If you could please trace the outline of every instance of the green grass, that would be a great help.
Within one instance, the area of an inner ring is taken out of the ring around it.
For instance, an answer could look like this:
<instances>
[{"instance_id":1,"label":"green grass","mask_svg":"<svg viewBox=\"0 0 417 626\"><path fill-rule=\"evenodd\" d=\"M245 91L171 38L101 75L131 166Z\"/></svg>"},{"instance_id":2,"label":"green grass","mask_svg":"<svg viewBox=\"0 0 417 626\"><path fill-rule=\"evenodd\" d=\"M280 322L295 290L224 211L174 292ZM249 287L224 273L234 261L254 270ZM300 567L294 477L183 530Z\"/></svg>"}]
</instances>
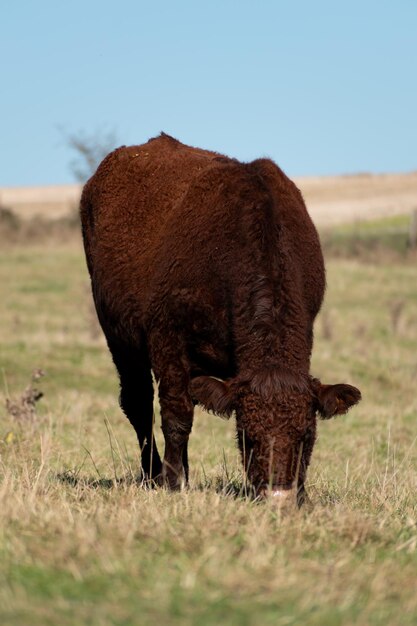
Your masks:
<instances>
[{"instance_id":1,"label":"green grass","mask_svg":"<svg viewBox=\"0 0 417 626\"><path fill-rule=\"evenodd\" d=\"M76 242L57 245L11 247L0 253L0 300L3 304L0 331L0 366L4 372L0 404L0 625L111 625L177 624L278 625L417 624L417 515L416 503L417 337L417 267L403 263L362 264L354 260L331 259L327 265L328 288L325 305L316 325L313 372L325 382L350 382L362 388L363 402L348 415L321 423L308 486L316 508L284 517L267 503L255 503L233 494L243 481L235 443L234 424L198 411L190 443L191 487L187 492L172 495L164 490L145 491L137 484L138 454L134 432L118 408L116 374L92 312L86 270L80 246ZM16 401L29 383L33 368L45 369L47 375L34 384L44 392L33 421L13 418L5 408L6 395Z\"/></svg>"}]
</instances>

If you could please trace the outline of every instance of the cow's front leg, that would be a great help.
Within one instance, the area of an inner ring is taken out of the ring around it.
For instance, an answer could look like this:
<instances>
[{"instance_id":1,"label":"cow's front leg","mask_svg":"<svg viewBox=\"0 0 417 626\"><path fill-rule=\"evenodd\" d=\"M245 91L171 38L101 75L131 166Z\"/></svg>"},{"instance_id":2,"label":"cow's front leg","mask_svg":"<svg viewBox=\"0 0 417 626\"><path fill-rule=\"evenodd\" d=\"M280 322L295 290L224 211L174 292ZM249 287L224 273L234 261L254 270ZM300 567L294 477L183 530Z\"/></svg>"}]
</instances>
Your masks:
<instances>
[{"instance_id":1,"label":"cow's front leg","mask_svg":"<svg viewBox=\"0 0 417 626\"><path fill-rule=\"evenodd\" d=\"M167 486L172 489L180 489L188 482L188 469L187 448L189 436L192 428L193 418L193 404L187 392L177 390L177 394L166 382L161 380L159 390L161 410L162 428L165 439L165 453L163 463L163 474L164 480Z\"/></svg>"},{"instance_id":2,"label":"cow's front leg","mask_svg":"<svg viewBox=\"0 0 417 626\"><path fill-rule=\"evenodd\" d=\"M163 333L155 327L148 339L151 355L152 368L158 384L162 429L165 440L165 452L163 462L163 475L164 483L171 489L181 489L188 481L188 462L187 445L193 422L194 407L189 390L190 379L188 362L185 356L186 350L183 341L165 321L162 325ZM172 337L177 337L174 344Z\"/></svg>"},{"instance_id":3,"label":"cow's front leg","mask_svg":"<svg viewBox=\"0 0 417 626\"><path fill-rule=\"evenodd\" d=\"M298 471L297 498L297 502L300 507L304 505L308 508L312 508L313 506L305 487L305 483L308 466L309 466L312 452L316 438L316 424L313 423L306 433L304 437L300 451L301 455Z\"/></svg>"}]
</instances>

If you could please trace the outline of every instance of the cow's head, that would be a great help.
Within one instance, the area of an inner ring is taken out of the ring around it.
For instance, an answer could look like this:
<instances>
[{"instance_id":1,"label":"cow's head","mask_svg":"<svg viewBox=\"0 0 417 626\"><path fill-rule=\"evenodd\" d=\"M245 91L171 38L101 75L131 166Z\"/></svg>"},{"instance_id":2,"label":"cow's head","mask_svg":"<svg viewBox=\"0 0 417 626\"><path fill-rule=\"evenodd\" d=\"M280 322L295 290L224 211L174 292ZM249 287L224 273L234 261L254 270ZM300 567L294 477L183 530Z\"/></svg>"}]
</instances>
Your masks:
<instances>
[{"instance_id":1,"label":"cow's head","mask_svg":"<svg viewBox=\"0 0 417 626\"><path fill-rule=\"evenodd\" d=\"M204 376L193 379L191 385L192 396L206 409L222 416L229 416L235 411L239 446L247 476L258 495L271 495L283 500L294 500L298 492L300 503L304 488L304 480L316 437L316 416L326 419L345 412L360 400L361 394L357 388L346 384L322 385L318 379L308 377L303 381L290 380L282 376L273 377L269 374L243 381L238 379L223 381Z\"/></svg>"}]
</instances>

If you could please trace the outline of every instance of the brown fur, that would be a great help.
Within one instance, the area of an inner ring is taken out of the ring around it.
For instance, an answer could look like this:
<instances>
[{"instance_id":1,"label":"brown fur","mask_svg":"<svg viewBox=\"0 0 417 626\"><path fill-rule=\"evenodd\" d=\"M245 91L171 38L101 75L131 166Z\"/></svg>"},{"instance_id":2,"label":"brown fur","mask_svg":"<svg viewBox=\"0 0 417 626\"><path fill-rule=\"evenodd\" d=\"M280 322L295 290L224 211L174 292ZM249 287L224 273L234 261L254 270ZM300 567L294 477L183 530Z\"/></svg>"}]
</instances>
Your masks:
<instances>
[{"instance_id":1,"label":"brown fur","mask_svg":"<svg viewBox=\"0 0 417 626\"><path fill-rule=\"evenodd\" d=\"M361 398L358 389L342 386L323 386L309 375L314 319L321 305L325 287L324 265L318 236L298 189L273 162L264 158L247 164L211 152L189 147L164 134L141 146L123 147L109 154L83 189L81 214L86 255L97 312L120 377L122 407L136 430L142 451L142 465L146 477L163 475L173 489L188 477L187 445L193 419L193 405L195 401L222 415L236 414L238 441L248 476L257 490L269 483L286 488L293 485L298 470L298 485L302 489L315 438L317 410L325 417L344 412ZM163 466L153 438L152 389L151 369L158 381L163 430L166 444Z\"/></svg>"}]
</instances>

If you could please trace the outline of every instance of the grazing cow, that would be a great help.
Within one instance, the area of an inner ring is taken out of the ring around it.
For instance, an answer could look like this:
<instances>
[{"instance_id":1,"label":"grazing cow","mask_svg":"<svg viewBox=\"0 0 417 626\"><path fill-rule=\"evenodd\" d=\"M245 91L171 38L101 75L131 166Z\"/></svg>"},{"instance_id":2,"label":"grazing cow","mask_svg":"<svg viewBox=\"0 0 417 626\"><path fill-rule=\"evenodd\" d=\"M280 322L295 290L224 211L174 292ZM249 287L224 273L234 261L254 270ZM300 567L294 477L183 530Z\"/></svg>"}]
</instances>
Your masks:
<instances>
[{"instance_id":1,"label":"grazing cow","mask_svg":"<svg viewBox=\"0 0 417 626\"><path fill-rule=\"evenodd\" d=\"M107 156L83 189L81 211L84 244L97 313L120 378L120 405L138 434L144 478L162 480L174 490L188 480L188 440L192 427L195 402L222 416L236 415L237 437L245 470L256 494L273 494L283 501L303 498L305 478L316 436L316 413L326 418L345 412L361 398L359 390L347 384L323 385L309 374L313 335L313 323L321 305L325 288L325 270L318 236L299 190L269 158L245 163L208 151L189 147L164 133L141 146L121 147ZM158 384L165 454L162 462L153 435L153 395L152 370Z\"/></svg>"}]
</instances>

